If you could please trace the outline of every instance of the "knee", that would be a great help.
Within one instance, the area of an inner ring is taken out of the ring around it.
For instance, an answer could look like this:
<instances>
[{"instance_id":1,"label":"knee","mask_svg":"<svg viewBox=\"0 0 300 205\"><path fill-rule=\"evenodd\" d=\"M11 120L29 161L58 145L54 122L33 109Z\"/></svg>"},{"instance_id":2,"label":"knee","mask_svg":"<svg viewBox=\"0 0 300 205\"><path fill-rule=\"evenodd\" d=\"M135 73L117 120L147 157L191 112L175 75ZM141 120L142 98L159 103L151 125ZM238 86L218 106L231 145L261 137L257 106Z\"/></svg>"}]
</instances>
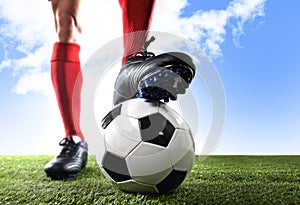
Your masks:
<instances>
[{"instance_id":1,"label":"knee","mask_svg":"<svg viewBox=\"0 0 300 205\"><path fill-rule=\"evenodd\" d=\"M65 42L76 42L77 40L77 36L81 33L81 29L79 25L77 17L75 15L71 15L66 12L61 11L57 13L56 18L57 33L60 41Z\"/></svg>"}]
</instances>

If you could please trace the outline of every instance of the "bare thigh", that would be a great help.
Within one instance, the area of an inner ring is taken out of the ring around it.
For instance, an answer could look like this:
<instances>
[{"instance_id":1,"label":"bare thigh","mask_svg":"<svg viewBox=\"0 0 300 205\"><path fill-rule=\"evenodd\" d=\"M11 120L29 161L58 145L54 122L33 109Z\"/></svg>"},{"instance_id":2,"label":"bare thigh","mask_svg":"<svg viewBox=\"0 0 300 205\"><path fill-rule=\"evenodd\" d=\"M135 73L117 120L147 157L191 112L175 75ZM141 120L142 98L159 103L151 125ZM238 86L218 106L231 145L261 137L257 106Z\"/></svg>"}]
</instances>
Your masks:
<instances>
[{"instance_id":1,"label":"bare thigh","mask_svg":"<svg viewBox=\"0 0 300 205\"><path fill-rule=\"evenodd\" d=\"M51 0L53 13L54 14L55 28L58 35L59 41L64 42L77 42L77 38L78 36L81 32L81 27L79 22L78 21L78 17L80 6L81 0Z\"/></svg>"}]
</instances>

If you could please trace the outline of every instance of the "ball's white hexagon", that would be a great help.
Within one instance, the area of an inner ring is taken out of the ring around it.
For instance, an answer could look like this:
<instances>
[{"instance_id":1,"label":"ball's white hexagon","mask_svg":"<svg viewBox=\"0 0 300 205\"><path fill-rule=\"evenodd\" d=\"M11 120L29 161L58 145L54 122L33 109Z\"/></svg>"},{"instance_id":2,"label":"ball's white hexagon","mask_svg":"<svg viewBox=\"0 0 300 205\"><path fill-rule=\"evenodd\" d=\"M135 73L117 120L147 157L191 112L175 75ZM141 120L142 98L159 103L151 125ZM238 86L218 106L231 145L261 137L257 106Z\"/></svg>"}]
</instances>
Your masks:
<instances>
[{"instance_id":1,"label":"ball's white hexagon","mask_svg":"<svg viewBox=\"0 0 300 205\"><path fill-rule=\"evenodd\" d=\"M192 138L189 131L178 129L176 129L172 138L167 148L172 165L173 165L182 160L182 159L187 153L192 152L194 153L193 143ZM192 161L190 160L187 158L188 161ZM189 162L186 163L190 164Z\"/></svg>"},{"instance_id":2,"label":"ball's white hexagon","mask_svg":"<svg viewBox=\"0 0 300 205\"><path fill-rule=\"evenodd\" d=\"M132 179L133 180L123 181L125 182L120 182L116 184L119 189L130 192L136 192L138 190L139 193L158 193L158 191L154 185L151 185L139 182Z\"/></svg>"},{"instance_id":3,"label":"ball's white hexagon","mask_svg":"<svg viewBox=\"0 0 300 205\"><path fill-rule=\"evenodd\" d=\"M136 98L124 102L122 103L121 114L124 115L132 117L138 119L158 112L159 104L158 102L140 98Z\"/></svg>"},{"instance_id":4,"label":"ball's white hexagon","mask_svg":"<svg viewBox=\"0 0 300 205\"><path fill-rule=\"evenodd\" d=\"M124 181L127 180L131 179L126 162L124 157L121 157L119 156L114 153L108 152L106 152L104 157L103 158L101 163L101 167L104 169L107 174L109 174L112 179L116 182Z\"/></svg>"},{"instance_id":5,"label":"ball's white hexagon","mask_svg":"<svg viewBox=\"0 0 300 205\"><path fill-rule=\"evenodd\" d=\"M126 157L126 161L128 166L129 172L131 177L136 180L145 183L151 184L155 185L165 178L171 171L172 167L167 150L163 147L148 143L142 142Z\"/></svg>"},{"instance_id":6,"label":"ball's white hexagon","mask_svg":"<svg viewBox=\"0 0 300 205\"><path fill-rule=\"evenodd\" d=\"M105 135L105 143L107 151L108 151L122 157L128 156L127 155L132 149L138 145L141 140L140 132L139 129L138 120L127 116L123 116L121 115L117 117L111 123L111 125L106 128Z\"/></svg>"},{"instance_id":7,"label":"ball's white hexagon","mask_svg":"<svg viewBox=\"0 0 300 205\"><path fill-rule=\"evenodd\" d=\"M136 175L132 176L133 179L140 182L146 183L152 185L156 185L166 178L171 172L172 171L172 167L168 167L168 168L159 172L153 172L153 174L147 175L145 175L147 174L138 176Z\"/></svg>"},{"instance_id":8,"label":"ball's white hexagon","mask_svg":"<svg viewBox=\"0 0 300 205\"><path fill-rule=\"evenodd\" d=\"M187 130L189 130L189 127L183 118L175 111L171 108L164 104L161 104L158 111L176 128Z\"/></svg>"},{"instance_id":9,"label":"ball's white hexagon","mask_svg":"<svg viewBox=\"0 0 300 205\"><path fill-rule=\"evenodd\" d=\"M141 142L141 144L134 149L130 154L128 157L146 157L154 155L161 153L164 153L166 151L165 147L164 147L157 145L146 142Z\"/></svg>"},{"instance_id":10,"label":"ball's white hexagon","mask_svg":"<svg viewBox=\"0 0 300 205\"><path fill-rule=\"evenodd\" d=\"M192 168L194 161L195 157L195 153L193 147L191 147L191 148L184 156L183 155L181 159L174 164L173 163L173 167L175 170L182 171L187 171L189 172Z\"/></svg>"}]
</instances>

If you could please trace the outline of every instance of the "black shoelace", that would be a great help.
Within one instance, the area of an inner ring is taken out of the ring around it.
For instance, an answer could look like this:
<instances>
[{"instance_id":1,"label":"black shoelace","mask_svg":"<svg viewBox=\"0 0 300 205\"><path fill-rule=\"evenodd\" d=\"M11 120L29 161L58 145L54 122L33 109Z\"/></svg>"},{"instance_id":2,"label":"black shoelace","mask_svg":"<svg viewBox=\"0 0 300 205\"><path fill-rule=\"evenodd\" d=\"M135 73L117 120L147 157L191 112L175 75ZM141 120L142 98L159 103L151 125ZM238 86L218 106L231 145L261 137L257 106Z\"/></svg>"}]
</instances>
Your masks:
<instances>
[{"instance_id":1,"label":"black shoelace","mask_svg":"<svg viewBox=\"0 0 300 205\"><path fill-rule=\"evenodd\" d=\"M59 155L58 154L58 158L61 157L72 157L76 151L77 149L77 144L74 143L72 139L71 139L66 138L62 139L59 143L60 146L64 146L63 147Z\"/></svg>"},{"instance_id":2,"label":"black shoelace","mask_svg":"<svg viewBox=\"0 0 300 205\"><path fill-rule=\"evenodd\" d=\"M150 44L154 41L155 41L155 37L153 35L149 40L145 42L144 47L144 52L141 52L139 53L134 57L131 58L140 57L144 57L145 59L155 56L155 54L151 52L148 52L147 50Z\"/></svg>"},{"instance_id":3,"label":"black shoelace","mask_svg":"<svg viewBox=\"0 0 300 205\"><path fill-rule=\"evenodd\" d=\"M146 50L143 52L150 53L152 52L147 52L147 50L150 44L155 41L155 37L153 35L149 40L145 42L144 46L144 50ZM152 53L153 55L155 54L153 53Z\"/></svg>"}]
</instances>

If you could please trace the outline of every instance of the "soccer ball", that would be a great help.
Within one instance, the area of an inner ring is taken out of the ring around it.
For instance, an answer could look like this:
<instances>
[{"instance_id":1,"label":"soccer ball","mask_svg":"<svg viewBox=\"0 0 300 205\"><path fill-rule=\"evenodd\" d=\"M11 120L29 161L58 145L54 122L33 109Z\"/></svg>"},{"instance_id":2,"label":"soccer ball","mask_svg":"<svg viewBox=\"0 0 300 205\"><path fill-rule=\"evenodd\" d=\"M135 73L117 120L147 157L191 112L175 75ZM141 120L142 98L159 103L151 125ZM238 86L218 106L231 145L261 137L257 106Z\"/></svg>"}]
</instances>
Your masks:
<instances>
[{"instance_id":1,"label":"soccer ball","mask_svg":"<svg viewBox=\"0 0 300 205\"><path fill-rule=\"evenodd\" d=\"M124 191L132 192L151 193L167 193L172 191L178 187L183 181L192 167L195 155L195 150L193 138L190 129L187 124L178 113L165 104L160 102L138 98L126 101L117 106L104 118L102 126L104 130L105 152L101 159L97 159L99 165L104 175L120 189Z\"/></svg>"}]
</instances>

